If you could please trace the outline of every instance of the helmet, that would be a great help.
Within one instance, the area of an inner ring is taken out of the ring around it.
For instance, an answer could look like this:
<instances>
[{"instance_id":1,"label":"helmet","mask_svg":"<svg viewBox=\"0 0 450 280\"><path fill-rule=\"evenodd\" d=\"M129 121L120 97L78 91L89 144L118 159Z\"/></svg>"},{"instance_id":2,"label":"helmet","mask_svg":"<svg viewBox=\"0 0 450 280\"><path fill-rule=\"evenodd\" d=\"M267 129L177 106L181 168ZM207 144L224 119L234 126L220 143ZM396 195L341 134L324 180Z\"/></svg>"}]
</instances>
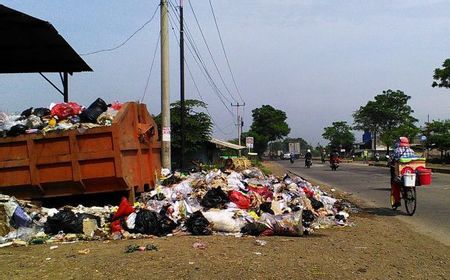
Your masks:
<instances>
[{"instance_id":1,"label":"helmet","mask_svg":"<svg viewBox=\"0 0 450 280\"><path fill-rule=\"evenodd\" d=\"M311 152L310 149L307 149L307 152Z\"/></svg>"},{"instance_id":2,"label":"helmet","mask_svg":"<svg viewBox=\"0 0 450 280\"><path fill-rule=\"evenodd\" d=\"M410 146L409 141L410 140L406 137L400 137L399 140L399 146L402 147L408 147Z\"/></svg>"}]
</instances>

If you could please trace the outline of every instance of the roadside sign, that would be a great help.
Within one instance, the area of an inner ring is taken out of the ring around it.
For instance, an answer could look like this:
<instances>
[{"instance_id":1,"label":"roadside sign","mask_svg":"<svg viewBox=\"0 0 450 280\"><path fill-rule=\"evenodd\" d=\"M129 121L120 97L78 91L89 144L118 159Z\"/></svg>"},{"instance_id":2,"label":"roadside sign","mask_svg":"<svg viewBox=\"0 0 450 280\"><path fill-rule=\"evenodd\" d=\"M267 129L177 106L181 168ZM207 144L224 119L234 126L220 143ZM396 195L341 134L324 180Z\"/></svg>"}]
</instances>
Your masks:
<instances>
[{"instance_id":1,"label":"roadside sign","mask_svg":"<svg viewBox=\"0 0 450 280\"><path fill-rule=\"evenodd\" d=\"M246 147L251 148L253 148L254 142L254 138L252 137L246 137Z\"/></svg>"}]
</instances>

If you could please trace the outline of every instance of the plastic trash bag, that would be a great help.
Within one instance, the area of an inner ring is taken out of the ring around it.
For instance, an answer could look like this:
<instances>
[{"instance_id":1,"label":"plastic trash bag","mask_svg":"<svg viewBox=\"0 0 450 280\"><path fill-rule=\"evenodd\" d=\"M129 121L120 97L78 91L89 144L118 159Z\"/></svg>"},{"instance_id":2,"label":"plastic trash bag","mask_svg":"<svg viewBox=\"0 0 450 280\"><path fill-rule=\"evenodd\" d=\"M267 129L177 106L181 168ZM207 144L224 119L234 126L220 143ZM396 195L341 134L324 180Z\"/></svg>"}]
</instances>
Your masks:
<instances>
[{"instance_id":1,"label":"plastic trash bag","mask_svg":"<svg viewBox=\"0 0 450 280\"><path fill-rule=\"evenodd\" d=\"M134 229L135 227L136 217L136 213L132 213L129 215L128 216L126 220L126 224L128 229Z\"/></svg>"},{"instance_id":2,"label":"plastic trash bag","mask_svg":"<svg viewBox=\"0 0 450 280\"><path fill-rule=\"evenodd\" d=\"M22 116L26 118L27 118L31 115L33 111L33 107L31 107L27 109L22 112L21 115Z\"/></svg>"},{"instance_id":3,"label":"plastic trash bag","mask_svg":"<svg viewBox=\"0 0 450 280\"><path fill-rule=\"evenodd\" d=\"M97 226L101 225L100 224L100 218L94 215L83 213L75 214L71 209L65 208L57 213L51 217L48 217L46 222L44 225L44 229L45 233L57 234L58 232L62 231L65 233L83 233L83 220L87 218L97 220Z\"/></svg>"},{"instance_id":4,"label":"plastic trash bag","mask_svg":"<svg viewBox=\"0 0 450 280\"><path fill-rule=\"evenodd\" d=\"M136 213L135 226L133 232L144 234L147 234L158 235L159 233L158 227L159 229L158 217L157 213L150 210L143 209Z\"/></svg>"},{"instance_id":5,"label":"plastic trash bag","mask_svg":"<svg viewBox=\"0 0 450 280\"><path fill-rule=\"evenodd\" d=\"M227 194L220 188L222 187L218 187L210 190L205 194L201 201L201 205L206 208L223 208L224 205L229 202L229 200Z\"/></svg>"},{"instance_id":6,"label":"plastic trash bag","mask_svg":"<svg viewBox=\"0 0 450 280\"><path fill-rule=\"evenodd\" d=\"M134 208L130 205L127 199L128 198L122 197L121 202L118 209L114 215L112 219L113 220L115 220L121 217L124 217L129 215L134 212Z\"/></svg>"},{"instance_id":7,"label":"plastic trash bag","mask_svg":"<svg viewBox=\"0 0 450 280\"><path fill-rule=\"evenodd\" d=\"M70 102L66 103L61 103L54 105L51 109L51 115L53 116L57 116L59 120L65 119L71 116L80 114L82 107L78 104L74 102Z\"/></svg>"},{"instance_id":8,"label":"plastic trash bag","mask_svg":"<svg viewBox=\"0 0 450 280\"><path fill-rule=\"evenodd\" d=\"M42 117L51 115L51 110L47 108L35 108L33 111L33 115L38 116L36 117L41 117L42 119Z\"/></svg>"},{"instance_id":9,"label":"plastic trash bag","mask_svg":"<svg viewBox=\"0 0 450 280\"><path fill-rule=\"evenodd\" d=\"M15 209L14 213L11 218L10 221L10 225L14 227L15 228L25 227L29 227L32 221L28 214L24 212L22 208L19 206L18 205Z\"/></svg>"},{"instance_id":10,"label":"plastic trash bag","mask_svg":"<svg viewBox=\"0 0 450 280\"><path fill-rule=\"evenodd\" d=\"M95 123L97 122L97 118L104 112L106 111L108 107L106 103L103 99L99 98L96 99L91 105L80 114L80 118L82 122Z\"/></svg>"},{"instance_id":11,"label":"plastic trash bag","mask_svg":"<svg viewBox=\"0 0 450 280\"><path fill-rule=\"evenodd\" d=\"M210 222L213 230L223 232L240 232L242 227L245 225L245 221L241 219L234 217L236 213L225 210L209 210L211 211L202 212L203 216Z\"/></svg>"},{"instance_id":12,"label":"plastic trash bag","mask_svg":"<svg viewBox=\"0 0 450 280\"><path fill-rule=\"evenodd\" d=\"M320 201L319 201L313 197L308 198L310 199L312 207L315 209L313 210L317 210L324 207L324 204Z\"/></svg>"},{"instance_id":13,"label":"plastic trash bag","mask_svg":"<svg viewBox=\"0 0 450 280\"><path fill-rule=\"evenodd\" d=\"M255 223L248 223L241 229L241 233L253 236L266 235L263 233L269 229L269 227L265 224L257 222L253 222Z\"/></svg>"},{"instance_id":14,"label":"plastic trash bag","mask_svg":"<svg viewBox=\"0 0 450 280\"><path fill-rule=\"evenodd\" d=\"M280 215L271 215L267 213L262 214L259 222L263 223L268 226L274 235L281 236L302 236L304 232L302 221L302 210L286 214Z\"/></svg>"},{"instance_id":15,"label":"plastic trash bag","mask_svg":"<svg viewBox=\"0 0 450 280\"><path fill-rule=\"evenodd\" d=\"M200 211L196 211L188 218L185 224L189 232L194 235L210 235L212 232L210 228L210 224L209 222L203 215Z\"/></svg>"},{"instance_id":16,"label":"plastic trash bag","mask_svg":"<svg viewBox=\"0 0 450 280\"><path fill-rule=\"evenodd\" d=\"M42 121L40 117L33 115L31 115L27 118L26 125L29 128L35 129L36 128L42 128L44 127L44 123Z\"/></svg>"},{"instance_id":17,"label":"plastic trash bag","mask_svg":"<svg viewBox=\"0 0 450 280\"><path fill-rule=\"evenodd\" d=\"M238 191L235 191L233 190L229 192L229 200L235 204L236 204L237 207L241 209L249 209L250 207L250 198L246 195Z\"/></svg>"},{"instance_id":18,"label":"plastic trash bag","mask_svg":"<svg viewBox=\"0 0 450 280\"><path fill-rule=\"evenodd\" d=\"M12 137L14 137L20 135L25 134L25 133L28 128L26 125L21 124L17 124L13 126L12 126L7 133L7 136Z\"/></svg>"}]
</instances>

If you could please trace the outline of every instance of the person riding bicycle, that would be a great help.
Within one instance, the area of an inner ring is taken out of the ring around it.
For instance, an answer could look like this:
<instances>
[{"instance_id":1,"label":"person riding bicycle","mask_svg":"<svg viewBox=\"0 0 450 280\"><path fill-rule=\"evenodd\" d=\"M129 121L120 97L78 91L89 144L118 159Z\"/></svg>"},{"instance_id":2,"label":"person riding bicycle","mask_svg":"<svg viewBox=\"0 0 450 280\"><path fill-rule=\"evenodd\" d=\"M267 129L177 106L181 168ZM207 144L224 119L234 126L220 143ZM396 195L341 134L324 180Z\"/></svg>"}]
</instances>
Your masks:
<instances>
[{"instance_id":1,"label":"person riding bicycle","mask_svg":"<svg viewBox=\"0 0 450 280\"><path fill-rule=\"evenodd\" d=\"M307 153L306 151L304 158L305 158L305 166L307 166L307 164L308 160L312 160L312 154L310 149L307 149Z\"/></svg>"},{"instance_id":2,"label":"person riding bicycle","mask_svg":"<svg viewBox=\"0 0 450 280\"><path fill-rule=\"evenodd\" d=\"M416 157L415 152L410 148L409 139L406 137L400 137L396 143L396 147L392 155L391 160L390 168L391 174L391 190L394 200L394 204L391 206L395 209L401 205L400 198L401 200L400 192L401 180L396 176L395 171L395 163L399 161L401 157L402 158L412 158Z\"/></svg>"}]
</instances>

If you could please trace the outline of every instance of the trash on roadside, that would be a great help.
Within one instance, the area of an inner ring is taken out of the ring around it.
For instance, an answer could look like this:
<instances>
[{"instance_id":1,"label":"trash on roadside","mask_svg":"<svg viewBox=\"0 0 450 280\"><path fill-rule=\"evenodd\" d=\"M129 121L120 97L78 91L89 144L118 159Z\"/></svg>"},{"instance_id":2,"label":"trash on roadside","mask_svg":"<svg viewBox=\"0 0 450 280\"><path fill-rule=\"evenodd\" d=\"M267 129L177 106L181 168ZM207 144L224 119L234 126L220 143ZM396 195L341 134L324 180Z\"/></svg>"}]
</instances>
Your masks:
<instances>
[{"instance_id":1,"label":"trash on roadside","mask_svg":"<svg viewBox=\"0 0 450 280\"><path fill-rule=\"evenodd\" d=\"M205 243L198 241L194 243L193 244L193 248L198 249L202 249L202 250L207 248L207 245Z\"/></svg>"},{"instance_id":2,"label":"trash on roadside","mask_svg":"<svg viewBox=\"0 0 450 280\"><path fill-rule=\"evenodd\" d=\"M88 207L81 205L74 207L68 206L57 209L36 206L27 201L22 201L6 195L0 195L0 244L7 244L16 240L29 244L49 244L57 242L74 242L80 240L111 240L148 238L152 236L203 235L217 234L263 236L301 236L314 234L314 230L338 226L350 226L349 213L355 212L355 207L346 201L334 198L309 182L299 177L291 177L287 175L282 178L271 176L267 177L257 168L243 164L243 169L236 168L226 173L220 170L202 171L186 174L162 169L163 180L159 181L153 190L142 194L134 205L130 204L126 198L122 198L118 206ZM150 250L147 246L129 245L125 251ZM262 247L266 244L264 240L256 240L255 244Z\"/></svg>"}]
</instances>

